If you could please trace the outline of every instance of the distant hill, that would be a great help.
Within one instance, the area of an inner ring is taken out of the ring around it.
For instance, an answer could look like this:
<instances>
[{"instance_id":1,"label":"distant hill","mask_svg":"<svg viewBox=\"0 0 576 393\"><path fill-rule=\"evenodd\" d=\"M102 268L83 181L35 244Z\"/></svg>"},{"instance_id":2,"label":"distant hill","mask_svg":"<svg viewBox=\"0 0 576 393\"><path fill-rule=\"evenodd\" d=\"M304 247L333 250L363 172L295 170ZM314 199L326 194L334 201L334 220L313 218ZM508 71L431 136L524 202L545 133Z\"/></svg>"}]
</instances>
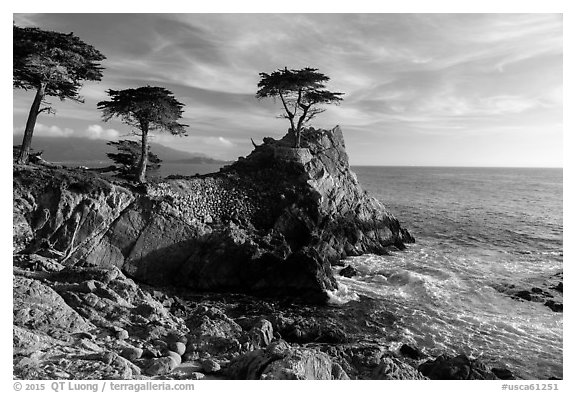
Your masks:
<instances>
[{"instance_id":1,"label":"distant hill","mask_svg":"<svg viewBox=\"0 0 576 393\"><path fill-rule=\"evenodd\" d=\"M104 164L112 163L105 154L116 150L112 147L107 145L105 140L96 140L74 137L40 137L34 136L32 143L32 148L37 151L44 151L42 156L46 161L57 162L100 162ZM160 144L155 143L151 143L151 150L164 162L184 163L197 164L215 164L226 163L225 161L217 160L209 157L201 153L190 153L170 148ZM14 135L13 140L14 145L20 145L22 140L22 135Z\"/></svg>"}]
</instances>

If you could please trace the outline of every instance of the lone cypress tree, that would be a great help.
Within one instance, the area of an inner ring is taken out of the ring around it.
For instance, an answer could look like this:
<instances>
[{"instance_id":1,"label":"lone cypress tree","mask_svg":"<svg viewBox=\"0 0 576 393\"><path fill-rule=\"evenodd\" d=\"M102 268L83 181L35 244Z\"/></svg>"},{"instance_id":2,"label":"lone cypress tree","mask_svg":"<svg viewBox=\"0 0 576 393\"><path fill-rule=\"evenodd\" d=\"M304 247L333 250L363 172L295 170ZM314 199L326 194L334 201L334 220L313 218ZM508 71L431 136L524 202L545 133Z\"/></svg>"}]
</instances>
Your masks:
<instances>
[{"instance_id":1,"label":"lone cypress tree","mask_svg":"<svg viewBox=\"0 0 576 393\"><path fill-rule=\"evenodd\" d=\"M281 116L288 119L290 123L290 130L295 136L295 147L300 147L301 132L304 125L308 123L315 116L326 110L317 106L321 104L337 104L343 99L339 97L345 93L332 92L325 89L325 83L331 78L317 71L318 69L308 67L298 70L290 70L286 67L284 70L280 69L269 74L265 73L260 73L261 80L258 84L258 89L256 97L261 99L267 97L280 98L283 106L284 112Z\"/></svg>"},{"instance_id":2,"label":"lone cypress tree","mask_svg":"<svg viewBox=\"0 0 576 393\"><path fill-rule=\"evenodd\" d=\"M26 124L25 131L17 163L27 163L34 129L38 115L43 112L51 112L52 108L44 101L46 96L53 96L62 99L71 99L78 102L83 102L78 93L84 80L97 81L101 80L103 67L98 63L106 58L91 45L87 44L71 33L67 34L51 31L46 31L33 27L23 28L13 25L13 87L26 90L33 89L37 91L30 110Z\"/></svg>"},{"instance_id":3,"label":"lone cypress tree","mask_svg":"<svg viewBox=\"0 0 576 393\"><path fill-rule=\"evenodd\" d=\"M124 123L133 127L132 133L141 137L141 148L140 161L137 168L136 179L141 183L145 182L146 169L148 161L148 137L150 131L165 131L175 135L186 136L185 129L187 125L176 122L182 117L184 105L177 100L169 90L159 87L144 86L135 89L115 90L106 91L112 100L99 102L96 106L103 111L103 120L107 121L114 117L118 117Z\"/></svg>"}]
</instances>

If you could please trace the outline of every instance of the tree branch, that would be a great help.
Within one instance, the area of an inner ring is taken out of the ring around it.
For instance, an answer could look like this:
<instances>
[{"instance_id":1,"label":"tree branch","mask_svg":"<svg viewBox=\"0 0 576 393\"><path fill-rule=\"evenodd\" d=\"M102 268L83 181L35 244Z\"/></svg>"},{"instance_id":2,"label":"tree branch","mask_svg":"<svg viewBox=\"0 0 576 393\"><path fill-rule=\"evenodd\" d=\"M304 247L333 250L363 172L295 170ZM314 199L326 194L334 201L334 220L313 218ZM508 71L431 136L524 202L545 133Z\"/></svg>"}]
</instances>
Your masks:
<instances>
[{"instance_id":1,"label":"tree branch","mask_svg":"<svg viewBox=\"0 0 576 393\"><path fill-rule=\"evenodd\" d=\"M295 115L294 113L290 112L290 110L289 110L283 95L280 91L279 94L280 97L285 110L287 112L288 118L292 119Z\"/></svg>"},{"instance_id":2,"label":"tree branch","mask_svg":"<svg viewBox=\"0 0 576 393\"><path fill-rule=\"evenodd\" d=\"M295 115L295 113L290 112L287 105L283 95L281 91L279 91L279 95L280 97L286 112L291 125L292 131L296 131L293 119Z\"/></svg>"},{"instance_id":3,"label":"tree branch","mask_svg":"<svg viewBox=\"0 0 576 393\"><path fill-rule=\"evenodd\" d=\"M45 112L49 114L55 114L55 112L52 107L48 106L47 106L38 110L37 113L38 115L42 113L43 112Z\"/></svg>"}]
</instances>

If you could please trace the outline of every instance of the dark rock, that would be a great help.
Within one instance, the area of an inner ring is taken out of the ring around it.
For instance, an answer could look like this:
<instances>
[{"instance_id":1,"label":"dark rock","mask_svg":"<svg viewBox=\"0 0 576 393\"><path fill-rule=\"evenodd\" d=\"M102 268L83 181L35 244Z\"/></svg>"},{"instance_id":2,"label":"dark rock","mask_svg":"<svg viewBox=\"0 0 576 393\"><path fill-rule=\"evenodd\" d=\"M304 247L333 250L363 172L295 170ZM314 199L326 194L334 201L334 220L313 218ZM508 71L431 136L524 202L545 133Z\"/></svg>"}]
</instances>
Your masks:
<instances>
[{"instance_id":1,"label":"dark rock","mask_svg":"<svg viewBox=\"0 0 576 393\"><path fill-rule=\"evenodd\" d=\"M545 306L549 307L552 311L557 312L563 312L563 305L564 304L549 300L545 302Z\"/></svg>"},{"instance_id":2,"label":"dark rock","mask_svg":"<svg viewBox=\"0 0 576 393\"><path fill-rule=\"evenodd\" d=\"M497 378L482 362L475 359L469 358L466 355L462 354L457 356L451 357L447 355L440 355L434 360L427 361L418 367L419 372L430 379L437 380L492 380Z\"/></svg>"},{"instance_id":3,"label":"dark rock","mask_svg":"<svg viewBox=\"0 0 576 393\"><path fill-rule=\"evenodd\" d=\"M404 344L400 347L399 351L402 355L416 360L425 358L428 356L418 349L407 344Z\"/></svg>"},{"instance_id":4,"label":"dark rock","mask_svg":"<svg viewBox=\"0 0 576 393\"><path fill-rule=\"evenodd\" d=\"M339 272L339 275L349 278L358 275L358 271L353 266L349 265L343 269Z\"/></svg>"},{"instance_id":5,"label":"dark rock","mask_svg":"<svg viewBox=\"0 0 576 393\"><path fill-rule=\"evenodd\" d=\"M521 291L516 292L516 297L529 301L533 300L532 299L532 296L530 292L531 291L523 290Z\"/></svg>"},{"instance_id":6,"label":"dark rock","mask_svg":"<svg viewBox=\"0 0 576 393\"><path fill-rule=\"evenodd\" d=\"M550 276L543 276L529 278L532 286L528 286L529 290L527 289L518 290L518 286L507 283L495 285L494 288L499 291L510 296L515 299L520 299L540 303L556 312L563 312L563 299L562 295L563 291L563 282L558 280L563 280L563 272L559 272Z\"/></svg>"},{"instance_id":7,"label":"dark rock","mask_svg":"<svg viewBox=\"0 0 576 393\"><path fill-rule=\"evenodd\" d=\"M513 380L515 379L511 371L505 368L495 367L491 369L492 373L499 379L504 380Z\"/></svg>"}]
</instances>

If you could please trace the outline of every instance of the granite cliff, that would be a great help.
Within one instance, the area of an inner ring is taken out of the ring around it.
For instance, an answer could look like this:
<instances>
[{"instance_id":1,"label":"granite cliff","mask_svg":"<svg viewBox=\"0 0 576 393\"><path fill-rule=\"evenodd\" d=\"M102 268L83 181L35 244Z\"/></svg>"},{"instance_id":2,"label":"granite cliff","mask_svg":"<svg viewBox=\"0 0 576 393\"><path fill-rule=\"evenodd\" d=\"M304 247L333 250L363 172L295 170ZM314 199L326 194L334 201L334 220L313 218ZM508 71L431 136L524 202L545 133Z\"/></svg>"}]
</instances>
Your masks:
<instances>
[{"instance_id":1,"label":"granite cliff","mask_svg":"<svg viewBox=\"0 0 576 393\"><path fill-rule=\"evenodd\" d=\"M146 284L179 286L199 290L299 297L316 303L327 300L326 292L338 287L330 268L346 256L368 253L384 254L388 247L404 248L404 243L413 241L412 237L386 209L381 203L364 192L350 169L341 130L337 127L332 130L308 130L300 149L295 149L290 134L279 140L268 138L249 155L213 174L197 177L167 179L136 188L81 171L15 165L14 172L14 252L43 255L55 259L64 266L81 267L118 268L129 277Z\"/></svg>"}]
</instances>

